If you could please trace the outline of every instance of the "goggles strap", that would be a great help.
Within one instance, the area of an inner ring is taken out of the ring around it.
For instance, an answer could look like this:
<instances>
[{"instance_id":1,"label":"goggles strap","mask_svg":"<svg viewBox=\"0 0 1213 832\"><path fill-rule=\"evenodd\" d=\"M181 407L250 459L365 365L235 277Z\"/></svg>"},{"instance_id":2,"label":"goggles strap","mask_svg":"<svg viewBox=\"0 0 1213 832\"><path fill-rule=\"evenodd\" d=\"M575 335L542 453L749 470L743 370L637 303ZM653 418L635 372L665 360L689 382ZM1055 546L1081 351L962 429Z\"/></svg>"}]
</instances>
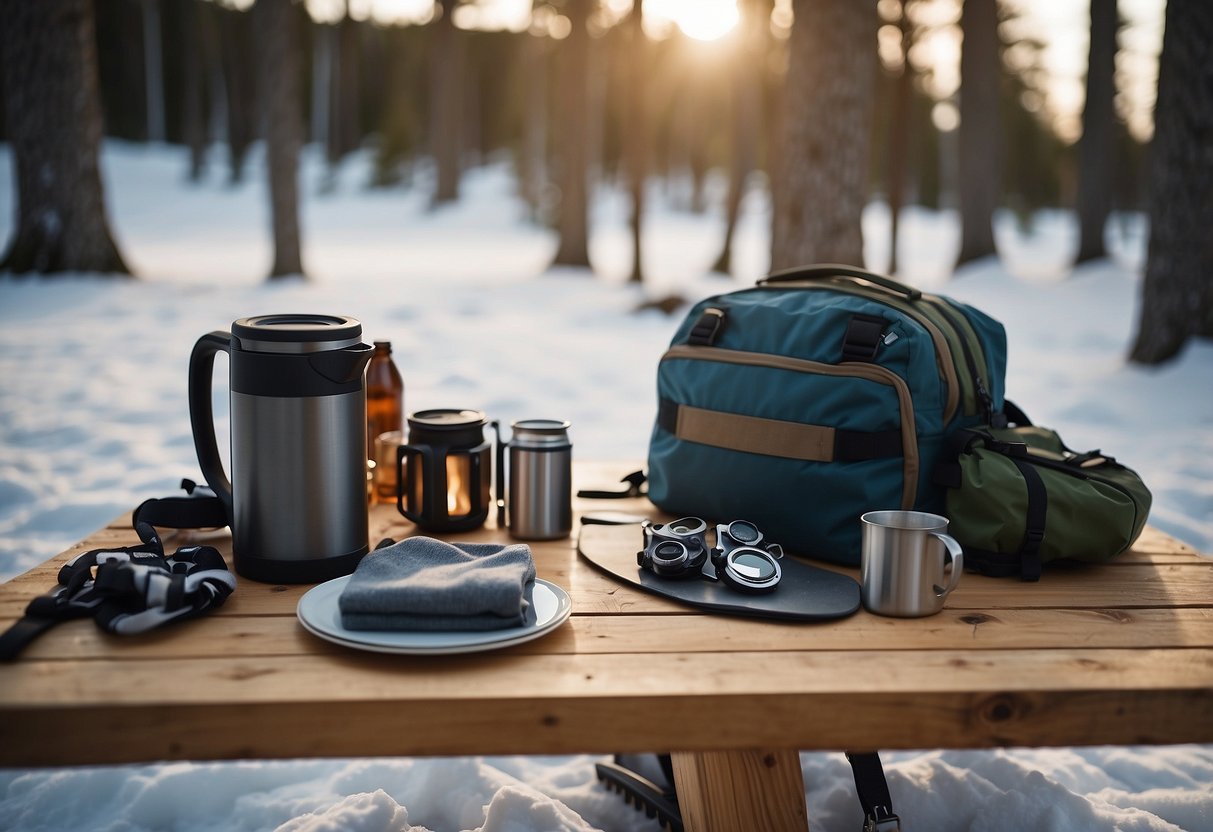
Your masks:
<instances>
[{"instance_id":1,"label":"goggles strap","mask_svg":"<svg viewBox=\"0 0 1213 832\"><path fill-rule=\"evenodd\" d=\"M31 600L22 617L0 636L0 661L12 661L37 637L61 621L91 616L101 630L119 634L137 634L173 621L201 616L222 605L235 588L237 582L218 550L208 546L184 546L166 558L159 538L151 526L140 521L136 528L144 543L134 546L97 549L75 556L60 569L57 586L50 592Z\"/></svg>"}]
</instances>

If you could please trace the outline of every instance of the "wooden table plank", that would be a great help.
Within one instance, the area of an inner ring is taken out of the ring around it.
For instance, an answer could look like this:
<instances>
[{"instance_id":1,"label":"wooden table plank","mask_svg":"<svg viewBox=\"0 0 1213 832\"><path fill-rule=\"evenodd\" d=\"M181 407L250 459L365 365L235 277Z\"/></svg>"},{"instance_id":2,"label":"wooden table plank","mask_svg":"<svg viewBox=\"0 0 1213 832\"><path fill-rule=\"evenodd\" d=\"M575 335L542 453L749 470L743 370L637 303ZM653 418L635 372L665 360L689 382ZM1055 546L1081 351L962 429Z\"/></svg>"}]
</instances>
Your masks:
<instances>
[{"instance_id":1,"label":"wooden table plank","mask_svg":"<svg viewBox=\"0 0 1213 832\"><path fill-rule=\"evenodd\" d=\"M1206 608L1130 610L946 610L938 616L905 620L879 617L861 611L849 619L814 623L793 623L697 614L661 615L574 615L569 622L544 638L506 649L511 654L629 653L654 654L685 652L821 650L1024 649L1059 649L1057 633L1065 633L1069 645L1093 648L1130 647L1176 648L1213 647L1213 610ZM60 624L55 637L36 640L22 655L26 660L157 660L167 658L245 657L299 655L334 655L349 651L309 634L293 620L283 621L281 616L249 616L222 614L131 637L107 635L86 619ZM405 667L411 659L402 656L398 661ZM12 622L0 619L0 629Z\"/></svg>"},{"instance_id":2,"label":"wooden table plank","mask_svg":"<svg viewBox=\"0 0 1213 832\"><path fill-rule=\"evenodd\" d=\"M633 654L568 655L500 653L459 656L401 658L347 651L318 662L309 656L173 659L151 662L123 659L102 664L26 661L4 668L6 684L0 690L0 707L90 709L98 699L124 702L132 706L174 703L223 704L306 701L363 702L384 699L410 706L480 698L486 685L503 699L554 696L575 698L608 696L703 697L725 694L763 695L789 691L841 693L955 691L979 692L1084 690L1098 687L1144 689L1213 689L1213 649L1185 648L1180 662L1175 650L1126 648L980 651L962 650L761 651L663 654L661 662L648 662L639 674Z\"/></svg>"},{"instance_id":3,"label":"wooden table plank","mask_svg":"<svg viewBox=\"0 0 1213 832\"><path fill-rule=\"evenodd\" d=\"M1178 668L1173 651L1013 651L975 660L970 652L673 655L640 677L630 657L511 657L502 661L434 660L440 667L386 673L371 660L309 661L303 657L287 660L140 663L115 661L110 673L81 676L61 662L26 665L34 683L22 685L21 702L4 696L5 721L0 722L0 764L14 766L151 759L267 758L309 756L617 752L675 749L697 750L966 747L1213 742L1213 650L1187 651ZM46 742L47 736L72 737L73 745ZM737 720L738 713L762 714L760 719ZM997 677L1007 685L987 687Z\"/></svg>"}]
</instances>

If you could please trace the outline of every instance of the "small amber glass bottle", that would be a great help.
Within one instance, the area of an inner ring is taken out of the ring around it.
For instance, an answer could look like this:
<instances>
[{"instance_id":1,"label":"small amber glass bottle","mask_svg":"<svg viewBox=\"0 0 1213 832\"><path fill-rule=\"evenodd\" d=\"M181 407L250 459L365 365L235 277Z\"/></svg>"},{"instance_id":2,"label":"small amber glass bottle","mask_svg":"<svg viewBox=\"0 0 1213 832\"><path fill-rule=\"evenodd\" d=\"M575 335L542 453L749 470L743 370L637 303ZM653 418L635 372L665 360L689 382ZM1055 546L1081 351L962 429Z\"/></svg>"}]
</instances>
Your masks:
<instances>
[{"instance_id":1,"label":"small amber glass bottle","mask_svg":"<svg viewBox=\"0 0 1213 832\"><path fill-rule=\"evenodd\" d=\"M403 402L404 386L401 375L391 357L391 344L387 341L375 341L373 354L367 370L366 384L367 394L367 460L375 460L375 441L382 433L403 430Z\"/></svg>"}]
</instances>

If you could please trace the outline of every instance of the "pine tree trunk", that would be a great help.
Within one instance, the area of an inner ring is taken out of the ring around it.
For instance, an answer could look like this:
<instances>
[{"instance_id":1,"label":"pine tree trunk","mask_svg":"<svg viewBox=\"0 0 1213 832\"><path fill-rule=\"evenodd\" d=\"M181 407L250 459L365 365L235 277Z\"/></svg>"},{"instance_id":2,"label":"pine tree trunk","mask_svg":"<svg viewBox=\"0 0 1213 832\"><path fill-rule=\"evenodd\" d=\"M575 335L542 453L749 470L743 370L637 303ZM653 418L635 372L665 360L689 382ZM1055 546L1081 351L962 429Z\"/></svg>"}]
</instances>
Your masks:
<instances>
[{"instance_id":1,"label":"pine tree trunk","mask_svg":"<svg viewBox=\"0 0 1213 832\"><path fill-rule=\"evenodd\" d=\"M1154 365L1176 356L1191 336L1213 338L1213 197L1213 27L1213 4L1200 0L1168 0L1156 103L1149 210L1151 229L1138 330L1131 360Z\"/></svg>"},{"instance_id":2,"label":"pine tree trunk","mask_svg":"<svg viewBox=\"0 0 1213 832\"><path fill-rule=\"evenodd\" d=\"M545 178L545 160L547 112L547 93L548 37L527 34L522 56L526 64L524 98L524 117L517 162L521 194L528 207L532 220L537 220L540 216Z\"/></svg>"},{"instance_id":3,"label":"pine tree trunk","mask_svg":"<svg viewBox=\"0 0 1213 832\"><path fill-rule=\"evenodd\" d=\"M588 148L589 142L588 115L589 81L588 76L590 41L587 26L592 0L570 0L565 10L572 23L571 34L560 43L558 57L562 67L558 79L558 95L562 110L557 124L558 136L560 202L558 228L559 241L553 265L589 266L588 245Z\"/></svg>"},{"instance_id":4,"label":"pine tree trunk","mask_svg":"<svg viewBox=\"0 0 1213 832\"><path fill-rule=\"evenodd\" d=\"M904 199L907 160L909 155L911 100L913 89L913 68L908 57L912 43L912 29L907 13L906 0L901 0L899 7L899 27L901 34L901 46L902 66L895 80L893 93L894 97L890 122L886 191L890 220L890 253L888 273L894 276L899 270L898 254L899 222Z\"/></svg>"},{"instance_id":5,"label":"pine tree trunk","mask_svg":"<svg viewBox=\"0 0 1213 832\"><path fill-rule=\"evenodd\" d=\"M271 207L274 255L270 279L303 274L298 216L298 161L302 140L303 124L300 83L302 68L300 41L300 12L291 0L258 0L253 11L259 46L261 110L265 119L266 148Z\"/></svg>"},{"instance_id":6,"label":"pine tree trunk","mask_svg":"<svg viewBox=\"0 0 1213 832\"><path fill-rule=\"evenodd\" d=\"M360 24L349 16L349 12L329 33L333 37L330 41L329 87L330 97L327 109L329 121L326 132L326 157L330 166L335 167L350 153L356 149L361 141L359 95Z\"/></svg>"},{"instance_id":7,"label":"pine tree trunk","mask_svg":"<svg viewBox=\"0 0 1213 832\"><path fill-rule=\"evenodd\" d=\"M772 271L810 263L831 262L859 265L863 263L861 215L867 196L867 178L871 123L871 98L875 72L877 16L874 3L851 0L794 0L794 21L789 41L790 61L785 85L785 122L773 221L771 265Z\"/></svg>"},{"instance_id":8,"label":"pine tree trunk","mask_svg":"<svg viewBox=\"0 0 1213 832\"><path fill-rule=\"evenodd\" d=\"M725 276L731 273L733 254L732 247L739 219L741 203L745 193L746 181L755 164L757 141L756 131L761 118L760 98L762 93L760 68L766 54L762 44L769 26L769 13L764 15L766 5L753 0L747 0L739 5L741 20L737 37L736 61L730 73L732 81L732 142L729 173L729 188L726 198L724 239L721 251L711 270Z\"/></svg>"},{"instance_id":9,"label":"pine tree trunk","mask_svg":"<svg viewBox=\"0 0 1213 832\"><path fill-rule=\"evenodd\" d=\"M462 134L461 128L463 71L462 40L452 18L459 0L442 0L442 14L435 27L430 66L431 80L431 154L435 163L437 181L431 204L437 205L457 200L459 195L460 165L462 150Z\"/></svg>"},{"instance_id":10,"label":"pine tree trunk","mask_svg":"<svg viewBox=\"0 0 1213 832\"><path fill-rule=\"evenodd\" d=\"M142 0L143 43L144 55L146 106L146 140L157 143L165 141L165 110L160 0Z\"/></svg>"},{"instance_id":11,"label":"pine tree trunk","mask_svg":"<svg viewBox=\"0 0 1213 832\"><path fill-rule=\"evenodd\" d=\"M0 8L0 52L3 56L6 116L16 171L16 231L0 264L0 271L45 273L68 271L129 274L109 230L98 161L101 127L92 0L4 0Z\"/></svg>"},{"instance_id":12,"label":"pine tree trunk","mask_svg":"<svg viewBox=\"0 0 1213 832\"><path fill-rule=\"evenodd\" d=\"M217 7L222 66L224 78L226 111L225 116L226 133L229 150L230 180L234 185L243 181L247 152L253 141L256 117L254 79L257 71L252 56L250 13Z\"/></svg>"},{"instance_id":13,"label":"pine tree trunk","mask_svg":"<svg viewBox=\"0 0 1213 832\"><path fill-rule=\"evenodd\" d=\"M205 54L208 43L203 30L206 23L199 0L185 0L181 5L178 19L180 41L183 45L181 87L183 130L183 140L189 149L190 157L188 177L191 182L201 181L205 168L208 135L206 95L207 63Z\"/></svg>"},{"instance_id":14,"label":"pine tree trunk","mask_svg":"<svg viewBox=\"0 0 1213 832\"><path fill-rule=\"evenodd\" d=\"M957 184L961 225L961 243L957 266L996 253L992 222L1001 194L1001 163L999 97L1001 67L996 0L965 0L961 16L962 42Z\"/></svg>"},{"instance_id":15,"label":"pine tree trunk","mask_svg":"<svg viewBox=\"0 0 1213 832\"><path fill-rule=\"evenodd\" d=\"M625 126L623 141L628 182L632 202L629 223L633 260L629 282L642 283L644 279L642 248L642 232L649 150L648 43L642 27L643 0L635 0L628 22L627 53L626 57L627 93L630 118Z\"/></svg>"},{"instance_id":16,"label":"pine tree trunk","mask_svg":"<svg viewBox=\"0 0 1213 832\"><path fill-rule=\"evenodd\" d=\"M1106 256L1104 229L1111 209L1112 189L1114 175L1113 160L1115 113L1114 109L1116 40L1119 24L1116 0L1098 0L1090 4L1090 41L1085 103L1082 115L1083 134L1079 146L1079 159L1077 209L1080 231L1079 250L1075 261L1080 263Z\"/></svg>"}]
</instances>

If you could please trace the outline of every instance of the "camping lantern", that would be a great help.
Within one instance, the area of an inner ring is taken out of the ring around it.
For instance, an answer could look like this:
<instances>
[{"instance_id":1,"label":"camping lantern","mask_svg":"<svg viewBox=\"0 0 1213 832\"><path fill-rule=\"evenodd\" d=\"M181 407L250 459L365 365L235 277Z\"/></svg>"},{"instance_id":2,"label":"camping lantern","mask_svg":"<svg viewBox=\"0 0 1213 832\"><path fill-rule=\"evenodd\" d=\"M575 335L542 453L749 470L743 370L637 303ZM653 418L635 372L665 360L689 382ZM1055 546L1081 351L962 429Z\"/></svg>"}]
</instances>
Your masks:
<instances>
[{"instance_id":1,"label":"camping lantern","mask_svg":"<svg viewBox=\"0 0 1213 832\"><path fill-rule=\"evenodd\" d=\"M433 409L413 413L408 417L409 443L399 447L397 454L397 506L400 513L423 529L442 532L471 530L480 527L487 518L490 502L491 444L483 438L487 419L482 411L457 409Z\"/></svg>"}]
</instances>

